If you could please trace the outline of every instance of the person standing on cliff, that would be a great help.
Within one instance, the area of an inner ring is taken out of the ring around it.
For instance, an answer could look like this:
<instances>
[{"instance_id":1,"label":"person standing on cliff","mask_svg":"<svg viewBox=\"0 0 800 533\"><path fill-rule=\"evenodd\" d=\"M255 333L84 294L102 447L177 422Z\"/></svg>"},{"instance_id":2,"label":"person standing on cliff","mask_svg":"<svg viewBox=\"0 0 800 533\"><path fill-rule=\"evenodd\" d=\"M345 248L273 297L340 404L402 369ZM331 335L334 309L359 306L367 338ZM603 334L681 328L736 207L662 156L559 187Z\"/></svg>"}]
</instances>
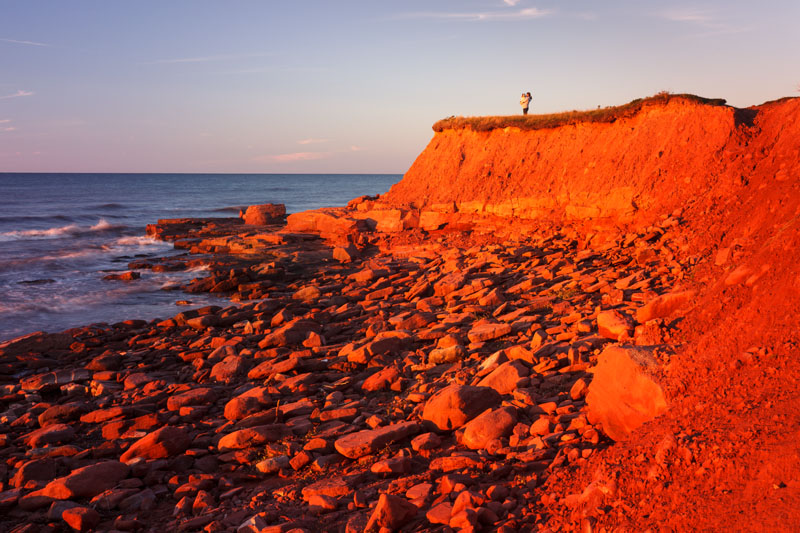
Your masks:
<instances>
[{"instance_id":1,"label":"person standing on cliff","mask_svg":"<svg viewBox=\"0 0 800 533\"><path fill-rule=\"evenodd\" d=\"M529 105L532 99L531 93L530 92L526 93L528 94L524 93L521 96L520 103L522 107L523 115L528 115Z\"/></svg>"}]
</instances>

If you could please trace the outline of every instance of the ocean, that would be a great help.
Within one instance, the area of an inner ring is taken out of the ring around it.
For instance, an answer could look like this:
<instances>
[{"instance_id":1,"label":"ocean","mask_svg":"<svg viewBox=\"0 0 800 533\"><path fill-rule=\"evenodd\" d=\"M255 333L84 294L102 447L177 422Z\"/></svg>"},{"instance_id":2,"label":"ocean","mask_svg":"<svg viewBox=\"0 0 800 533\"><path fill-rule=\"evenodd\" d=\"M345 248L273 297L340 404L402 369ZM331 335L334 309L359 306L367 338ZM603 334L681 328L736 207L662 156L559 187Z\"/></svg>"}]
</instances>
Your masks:
<instances>
[{"instance_id":1,"label":"ocean","mask_svg":"<svg viewBox=\"0 0 800 533\"><path fill-rule=\"evenodd\" d=\"M143 270L141 279L129 283L102 280L107 273L126 271L130 260L173 255L172 245L145 237L145 225L162 218L238 216L240 208L255 204L284 203L289 213L329 206L341 206L357 196L384 193L403 176L380 174L58 174L0 173L0 342L36 331L54 332L98 322L112 323L127 319L168 318L183 310L210 304L229 305L228 301L212 295L185 294L181 291L167 290L181 280L197 277L198 271L158 273ZM191 300L193 307L176 307L177 300Z\"/></svg>"}]
</instances>

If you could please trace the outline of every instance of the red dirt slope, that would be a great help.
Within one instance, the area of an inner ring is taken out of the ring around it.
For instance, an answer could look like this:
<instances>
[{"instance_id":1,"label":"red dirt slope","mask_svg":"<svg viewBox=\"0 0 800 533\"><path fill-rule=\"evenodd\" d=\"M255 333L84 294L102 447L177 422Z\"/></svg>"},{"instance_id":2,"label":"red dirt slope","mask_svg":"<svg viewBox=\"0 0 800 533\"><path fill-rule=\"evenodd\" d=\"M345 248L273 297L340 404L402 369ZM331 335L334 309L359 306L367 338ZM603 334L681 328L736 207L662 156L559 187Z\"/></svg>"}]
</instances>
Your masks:
<instances>
[{"instance_id":1,"label":"red dirt slope","mask_svg":"<svg viewBox=\"0 0 800 533\"><path fill-rule=\"evenodd\" d=\"M485 132L447 130L437 134L403 179L382 199L390 203L420 207L454 200L461 210L473 209L550 220L581 218L594 225L602 221L640 226L681 208L687 229L685 247L696 256L696 265L684 286L699 291L693 307L680 325L679 350L666 368L665 389L669 398L669 411L591 460L590 467L563 474L551 482L554 493L599 494L597 505L550 503L573 521L583 519L583 528L696 531L796 531L800 526L800 411L797 384L800 379L800 323L797 312L800 290L800 99L786 99L747 109L703 105L682 100L646 107L639 115L610 124L582 124L541 131L498 130Z\"/></svg>"}]
</instances>

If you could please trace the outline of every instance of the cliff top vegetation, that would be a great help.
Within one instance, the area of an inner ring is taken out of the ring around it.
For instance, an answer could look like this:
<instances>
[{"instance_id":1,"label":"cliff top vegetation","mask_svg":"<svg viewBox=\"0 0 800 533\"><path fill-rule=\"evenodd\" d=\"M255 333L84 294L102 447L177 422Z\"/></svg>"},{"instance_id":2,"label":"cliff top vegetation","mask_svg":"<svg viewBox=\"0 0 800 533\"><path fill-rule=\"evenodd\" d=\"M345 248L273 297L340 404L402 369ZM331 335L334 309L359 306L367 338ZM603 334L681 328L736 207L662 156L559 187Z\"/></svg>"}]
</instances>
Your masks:
<instances>
[{"instance_id":1,"label":"cliff top vegetation","mask_svg":"<svg viewBox=\"0 0 800 533\"><path fill-rule=\"evenodd\" d=\"M541 115L485 116L481 117L449 117L436 122L433 126L434 132L441 132L447 129L470 129L474 131L488 131L510 127L514 127L524 130L533 130L554 128L566 125L581 123L612 123L619 119L635 116L647 105L665 105L672 100L681 99L703 105L723 106L727 102L723 99L710 99L690 94L673 94L666 92L661 92L651 97L636 99L624 105L607 107L591 110L579 111L575 110L566 112Z\"/></svg>"}]
</instances>

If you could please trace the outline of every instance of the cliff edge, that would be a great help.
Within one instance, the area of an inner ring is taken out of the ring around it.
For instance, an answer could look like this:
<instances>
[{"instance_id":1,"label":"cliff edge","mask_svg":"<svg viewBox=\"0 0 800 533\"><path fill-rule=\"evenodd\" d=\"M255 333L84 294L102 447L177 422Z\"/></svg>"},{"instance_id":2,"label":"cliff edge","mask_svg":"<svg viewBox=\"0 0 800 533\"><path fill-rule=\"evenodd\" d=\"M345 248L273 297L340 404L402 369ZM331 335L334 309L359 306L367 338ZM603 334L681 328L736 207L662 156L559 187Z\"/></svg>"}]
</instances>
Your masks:
<instances>
[{"instance_id":1,"label":"cliff edge","mask_svg":"<svg viewBox=\"0 0 800 533\"><path fill-rule=\"evenodd\" d=\"M761 178L778 180L798 170L797 146L800 142L800 127L797 118L800 102L796 99L782 100L743 110L681 97L646 99L633 116L622 116L612 122L583 122L578 118L563 126L529 130L514 126L476 132L467 125L438 131L401 180L381 200L394 205L421 208L453 202L459 212L485 213L524 218L603 219L613 222L646 224L674 210L695 207L703 210L720 200L752 194L748 184Z\"/></svg>"}]
</instances>

